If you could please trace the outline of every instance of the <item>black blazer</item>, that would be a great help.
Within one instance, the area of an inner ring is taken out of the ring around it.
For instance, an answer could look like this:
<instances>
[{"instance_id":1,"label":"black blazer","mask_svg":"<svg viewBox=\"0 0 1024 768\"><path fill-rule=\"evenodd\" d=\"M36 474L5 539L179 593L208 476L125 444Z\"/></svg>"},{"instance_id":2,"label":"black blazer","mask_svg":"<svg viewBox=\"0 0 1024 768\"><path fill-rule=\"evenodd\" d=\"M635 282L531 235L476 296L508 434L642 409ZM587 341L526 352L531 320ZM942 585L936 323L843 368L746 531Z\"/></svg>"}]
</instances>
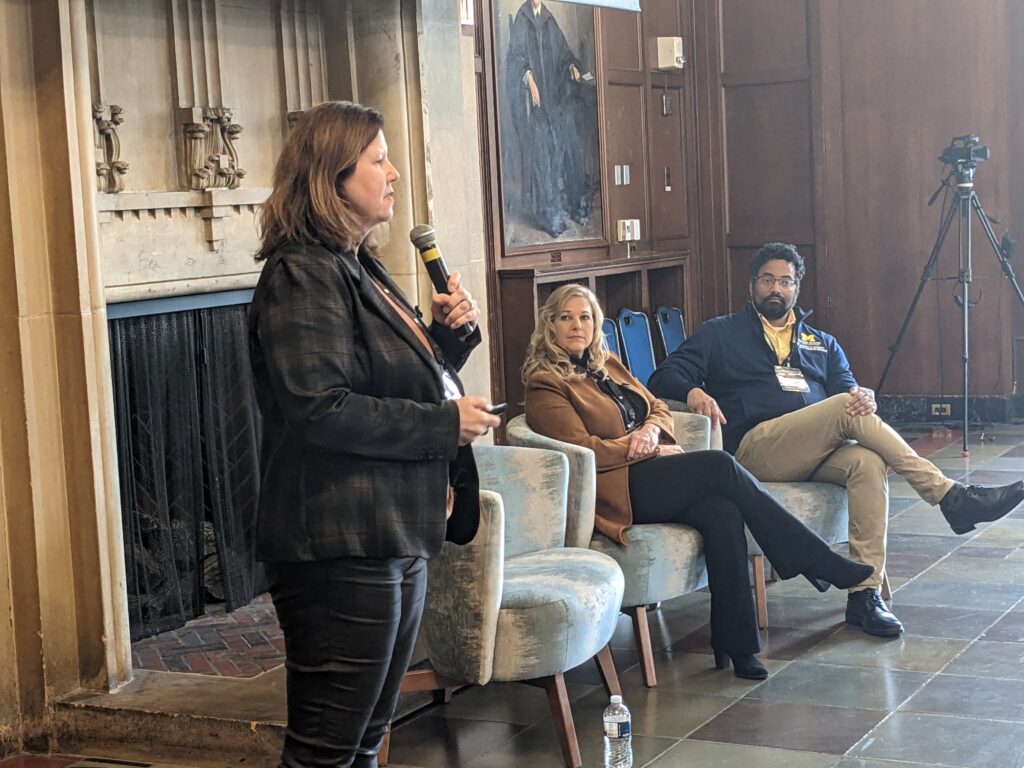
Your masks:
<instances>
[{"instance_id":1,"label":"black blazer","mask_svg":"<svg viewBox=\"0 0 1024 768\"><path fill-rule=\"evenodd\" d=\"M321 247L288 244L275 251L265 264L249 310L249 343L257 397L264 420L256 555L263 561L303 561L345 557L379 558L436 555L446 535L445 509L450 463L459 458L460 474L475 473L470 450L458 448L459 418L455 402L443 400L441 359L460 388L456 374L480 339L479 327L464 343L440 323L427 329L435 351L433 358L370 281L369 273L390 290L397 302L409 304L379 261L364 253L339 255ZM477 498L451 517L457 540L468 541L477 531Z\"/></svg>"}]
</instances>

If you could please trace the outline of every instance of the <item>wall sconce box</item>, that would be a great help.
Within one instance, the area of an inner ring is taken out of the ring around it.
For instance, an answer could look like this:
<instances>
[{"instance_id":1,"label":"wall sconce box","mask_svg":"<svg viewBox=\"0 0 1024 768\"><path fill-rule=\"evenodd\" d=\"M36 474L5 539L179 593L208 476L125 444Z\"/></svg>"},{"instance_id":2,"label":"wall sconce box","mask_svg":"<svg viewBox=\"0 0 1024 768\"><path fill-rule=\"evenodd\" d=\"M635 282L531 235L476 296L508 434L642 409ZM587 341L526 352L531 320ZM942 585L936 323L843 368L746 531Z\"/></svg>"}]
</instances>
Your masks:
<instances>
[{"instance_id":1,"label":"wall sconce box","mask_svg":"<svg viewBox=\"0 0 1024 768\"><path fill-rule=\"evenodd\" d=\"M685 57L683 53L683 43L681 37L657 37L652 40L651 49L651 62L656 70L682 70L685 64Z\"/></svg>"}]
</instances>

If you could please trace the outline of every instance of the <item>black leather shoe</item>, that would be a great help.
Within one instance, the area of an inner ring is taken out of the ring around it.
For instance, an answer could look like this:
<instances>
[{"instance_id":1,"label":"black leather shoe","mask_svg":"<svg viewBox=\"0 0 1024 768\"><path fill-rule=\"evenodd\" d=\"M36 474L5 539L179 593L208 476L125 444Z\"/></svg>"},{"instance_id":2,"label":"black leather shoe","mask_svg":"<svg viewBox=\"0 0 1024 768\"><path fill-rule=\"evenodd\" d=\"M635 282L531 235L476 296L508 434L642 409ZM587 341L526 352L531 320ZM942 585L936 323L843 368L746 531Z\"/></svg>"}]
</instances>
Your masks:
<instances>
[{"instance_id":1,"label":"black leather shoe","mask_svg":"<svg viewBox=\"0 0 1024 768\"><path fill-rule=\"evenodd\" d=\"M1024 498L1024 481L1018 481L1009 485L998 487L987 487L957 483L950 489L940 502L940 510L955 533L962 534L974 529L977 523L995 521L1013 510Z\"/></svg>"},{"instance_id":2,"label":"black leather shoe","mask_svg":"<svg viewBox=\"0 0 1024 768\"><path fill-rule=\"evenodd\" d=\"M849 593L846 611L846 622L851 625L860 627L868 634L881 637L893 637L902 634L904 630L902 623L887 607L877 589L867 589Z\"/></svg>"},{"instance_id":3,"label":"black leather shoe","mask_svg":"<svg viewBox=\"0 0 1024 768\"><path fill-rule=\"evenodd\" d=\"M829 549L826 553L805 570L803 574L818 591L825 592L832 585L842 589L846 589L856 586L871 576L874 570L872 566L848 559Z\"/></svg>"},{"instance_id":4,"label":"black leather shoe","mask_svg":"<svg viewBox=\"0 0 1024 768\"><path fill-rule=\"evenodd\" d=\"M716 669L727 669L731 659L735 676L745 679L758 680L766 679L768 675L768 669L753 655L730 655L720 651L714 650Z\"/></svg>"}]
</instances>

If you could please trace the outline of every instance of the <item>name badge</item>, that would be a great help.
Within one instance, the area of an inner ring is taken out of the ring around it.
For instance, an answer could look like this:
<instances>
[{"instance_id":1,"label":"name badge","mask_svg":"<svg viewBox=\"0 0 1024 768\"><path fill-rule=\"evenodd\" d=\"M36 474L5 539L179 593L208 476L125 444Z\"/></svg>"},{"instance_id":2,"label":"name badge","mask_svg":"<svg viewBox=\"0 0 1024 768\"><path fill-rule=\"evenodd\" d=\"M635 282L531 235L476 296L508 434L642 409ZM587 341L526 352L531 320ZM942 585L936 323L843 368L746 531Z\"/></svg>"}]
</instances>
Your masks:
<instances>
[{"instance_id":1,"label":"name badge","mask_svg":"<svg viewBox=\"0 0 1024 768\"><path fill-rule=\"evenodd\" d=\"M774 369L782 391L797 392L809 392L809 386L801 370L796 368L778 365Z\"/></svg>"}]
</instances>

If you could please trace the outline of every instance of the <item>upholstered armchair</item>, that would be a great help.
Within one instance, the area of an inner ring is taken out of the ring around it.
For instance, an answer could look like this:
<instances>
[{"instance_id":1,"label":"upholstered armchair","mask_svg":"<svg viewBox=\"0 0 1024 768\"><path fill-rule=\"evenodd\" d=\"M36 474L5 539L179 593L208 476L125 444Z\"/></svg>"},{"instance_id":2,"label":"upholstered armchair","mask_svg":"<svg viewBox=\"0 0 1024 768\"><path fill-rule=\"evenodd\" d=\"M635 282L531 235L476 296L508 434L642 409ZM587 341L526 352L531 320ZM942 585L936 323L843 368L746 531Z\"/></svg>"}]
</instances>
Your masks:
<instances>
[{"instance_id":1,"label":"upholstered armchair","mask_svg":"<svg viewBox=\"0 0 1024 768\"><path fill-rule=\"evenodd\" d=\"M515 681L531 682L546 689L567 766L573 768L582 765L563 673L594 657L609 693L620 692L608 645L616 624L623 593L623 575L615 560L600 552L566 545L566 529L579 527L568 508L569 466L563 453L528 448L484 446L474 449L481 487L481 519L478 534L464 547L446 543L441 555L429 562L428 587L422 629L434 674L457 685Z\"/></svg>"},{"instance_id":2,"label":"upholstered armchair","mask_svg":"<svg viewBox=\"0 0 1024 768\"><path fill-rule=\"evenodd\" d=\"M594 529L594 513L596 486L596 467L594 453L589 449L545 437L531 430L523 415L509 421L507 432L510 444L556 450L566 455L569 463L569 520L577 522L566 529L565 546L587 548L607 555L618 563L624 573L625 585L621 609L631 617L645 685L653 688L657 683L647 615L647 606L702 588L707 582L701 538L693 528L678 524L645 524L632 526L629 531L629 546L621 546ZM687 451L707 448L711 438L710 423L706 417L693 414L674 413L677 440Z\"/></svg>"}]
</instances>

